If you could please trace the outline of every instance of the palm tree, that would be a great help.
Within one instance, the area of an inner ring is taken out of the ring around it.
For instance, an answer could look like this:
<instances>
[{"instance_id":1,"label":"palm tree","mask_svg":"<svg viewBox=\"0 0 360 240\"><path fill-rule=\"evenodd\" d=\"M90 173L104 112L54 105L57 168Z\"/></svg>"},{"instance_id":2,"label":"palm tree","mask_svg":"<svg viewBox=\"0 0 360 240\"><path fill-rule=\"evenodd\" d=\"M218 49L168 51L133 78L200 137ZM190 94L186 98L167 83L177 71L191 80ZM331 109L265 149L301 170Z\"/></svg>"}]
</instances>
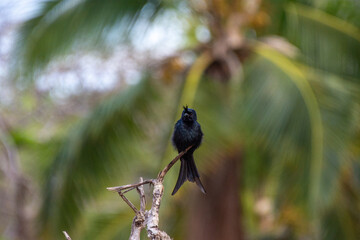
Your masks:
<instances>
[{"instance_id":1,"label":"palm tree","mask_svg":"<svg viewBox=\"0 0 360 240\"><path fill-rule=\"evenodd\" d=\"M105 193L105 187L136 181L139 176L152 178L175 153L169 145L172 126L179 114L180 106L187 104L196 107L205 135L204 143L195 155L209 193L206 197L187 187L174 198L165 197L162 207L161 223L171 236L189 239L242 239L246 236L262 239L294 239L306 237L317 239L356 239L359 234L359 173L359 133L360 21L356 13L360 7L356 1L345 0L310 3L306 1L222 1L210 0L201 2L195 1L94 1L85 0L72 3L62 0L44 2L38 14L23 25L16 54L20 76L32 77L53 59L71 53L77 46L95 47L104 43L108 32L116 28L126 39L140 23L154 24L152 20L172 9L186 6L190 24L189 39L198 26L205 27L212 37L205 43L191 42L187 52L195 53L196 57L186 70L174 71L174 62L182 61L182 54L165 60L161 70L167 81L147 72L139 84L118 93L102 103L85 119L73 128L51 165L44 190L44 200L42 204L40 233L43 238L52 238L61 234L61 230L67 229L74 239L113 239L127 236L132 217L130 210L112 195ZM165 182L165 195L169 196L170 190L176 179L177 171L173 170ZM174 79L168 80L168 76L185 76L179 85Z\"/></svg>"}]
</instances>

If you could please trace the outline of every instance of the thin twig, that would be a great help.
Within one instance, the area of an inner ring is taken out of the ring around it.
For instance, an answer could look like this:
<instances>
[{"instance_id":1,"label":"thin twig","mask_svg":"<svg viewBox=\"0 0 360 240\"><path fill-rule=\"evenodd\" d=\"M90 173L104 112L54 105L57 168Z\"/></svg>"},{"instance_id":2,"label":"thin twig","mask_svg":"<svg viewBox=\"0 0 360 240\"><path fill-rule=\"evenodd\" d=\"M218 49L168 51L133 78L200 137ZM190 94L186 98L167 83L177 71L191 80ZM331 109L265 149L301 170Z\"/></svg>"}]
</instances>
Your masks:
<instances>
[{"instance_id":1,"label":"thin twig","mask_svg":"<svg viewBox=\"0 0 360 240\"><path fill-rule=\"evenodd\" d=\"M124 194L133 190L136 188L139 188L137 187L132 187L134 188L130 188L124 191L121 192Z\"/></svg>"},{"instance_id":2,"label":"thin twig","mask_svg":"<svg viewBox=\"0 0 360 240\"><path fill-rule=\"evenodd\" d=\"M125 193L134 189L139 186L146 184L154 184L154 179L149 179L139 183L133 184L124 185L120 186L112 187L108 187L107 190L111 191L120 192ZM189 150L192 146L191 146L186 149L178 154L158 175L157 180L162 182L165 176L172 166ZM122 191L124 190L128 190L123 192Z\"/></svg>"},{"instance_id":3,"label":"thin twig","mask_svg":"<svg viewBox=\"0 0 360 240\"><path fill-rule=\"evenodd\" d=\"M143 185L136 187L138 194L139 192L140 198L140 211L136 213L136 215L133 220L131 228L131 232L130 235L129 240L140 240L141 232L141 231L145 226L145 219L146 221L145 214L145 204L146 206L145 198L144 189ZM141 176L140 178L140 182L143 182L143 178Z\"/></svg>"},{"instance_id":4,"label":"thin twig","mask_svg":"<svg viewBox=\"0 0 360 240\"><path fill-rule=\"evenodd\" d=\"M71 240L71 238L67 233L66 231L63 231L63 233L65 236L67 240Z\"/></svg>"},{"instance_id":5,"label":"thin twig","mask_svg":"<svg viewBox=\"0 0 360 240\"><path fill-rule=\"evenodd\" d=\"M157 180L162 182L165 176L170 169L191 147L192 149L192 146L190 146L176 156L158 175Z\"/></svg>"},{"instance_id":6,"label":"thin twig","mask_svg":"<svg viewBox=\"0 0 360 240\"><path fill-rule=\"evenodd\" d=\"M135 206L126 198L124 194L120 191L119 193L118 191L118 193L123 200L130 206L135 213L138 213L139 212Z\"/></svg>"},{"instance_id":7,"label":"thin twig","mask_svg":"<svg viewBox=\"0 0 360 240\"><path fill-rule=\"evenodd\" d=\"M140 211L143 212L145 211L146 204L146 200L145 196L144 189L143 185L140 186L136 188L140 196ZM144 181L143 180L142 176L141 178L140 176L140 182Z\"/></svg>"},{"instance_id":8,"label":"thin twig","mask_svg":"<svg viewBox=\"0 0 360 240\"><path fill-rule=\"evenodd\" d=\"M164 178L167 173L171 168L192 146L191 146L186 149L180 153L161 171L159 173L156 179L151 179L143 181L141 177L139 183L107 188L109 191L113 191L117 192L120 196L130 207L136 214L133 220L130 236L129 240L140 240L140 234L141 230L145 227L147 228L148 237L153 240L157 239L168 240L172 239L164 232L159 229L159 213L160 205L164 191L163 182ZM153 197L152 206L150 210L146 212L146 201L143 184L152 184L154 188L153 191ZM140 211L126 198L124 194L129 191L134 190L132 189L136 189L139 194L140 198Z\"/></svg>"},{"instance_id":9,"label":"thin twig","mask_svg":"<svg viewBox=\"0 0 360 240\"><path fill-rule=\"evenodd\" d=\"M147 180L146 180L142 182L134 184L130 184L121 186L112 187L108 187L107 190L112 191L120 192L120 191L131 188L133 189L139 186L146 184L152 184L153 182L153 180L151 179Z\"/></svg>"}]
</instances>

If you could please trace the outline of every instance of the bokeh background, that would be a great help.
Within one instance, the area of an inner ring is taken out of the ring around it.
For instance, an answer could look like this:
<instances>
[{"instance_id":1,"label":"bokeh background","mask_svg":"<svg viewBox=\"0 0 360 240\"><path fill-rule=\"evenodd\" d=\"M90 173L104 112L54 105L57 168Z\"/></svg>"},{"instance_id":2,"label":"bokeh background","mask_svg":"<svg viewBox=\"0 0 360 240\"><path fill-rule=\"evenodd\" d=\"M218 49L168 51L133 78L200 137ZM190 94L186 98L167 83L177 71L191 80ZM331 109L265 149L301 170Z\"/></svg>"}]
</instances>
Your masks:
<instances>
[{"instance_id":1,"label":"bokeh background","mask_svg":"<svg viewBox=\"0 0 360 240\"><path fill-rule=\"evenodd\" d=\"M165 190L160 215L160 228L176 239L328 239L360 239L360 2L356 0L141 0L51 0L2 0L0 4L0 209L0 239L65 239L61 231L66 230L74 240L87 239L128 239L134 213L116 194L107 191L105 187L136 183L140 177L153 178L177 154L170 143L172 130L184 104L195 108L204 133L203 145L195 152L195 159L208 194L204 196L194 184L186 183L174 197L170 196L178 174L179 164L165 177ZM129 193L128 197L138 205L137 193ZM152 190L146 187L149 197Z\"/></svg>"}]
</instances>

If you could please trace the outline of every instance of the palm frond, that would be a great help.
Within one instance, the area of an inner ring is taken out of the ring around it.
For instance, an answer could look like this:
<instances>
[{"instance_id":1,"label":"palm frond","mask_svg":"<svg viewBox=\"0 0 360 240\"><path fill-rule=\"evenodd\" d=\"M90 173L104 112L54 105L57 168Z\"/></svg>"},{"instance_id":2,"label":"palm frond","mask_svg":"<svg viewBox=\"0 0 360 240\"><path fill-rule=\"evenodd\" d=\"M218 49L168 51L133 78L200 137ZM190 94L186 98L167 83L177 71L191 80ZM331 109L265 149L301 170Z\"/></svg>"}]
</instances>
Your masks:
<instances>
[{"instance_id":1,"label":"palm frond","mask_svg":"<svg viewBox=\"0 0 360 240\"><path fill-rule=\"evenodd\" d=\"M346 142L351 138L354 118L353 113L356 106L352 103L360 101L357 96L360 88L347 81L333 75L324 75L323 72L310 76L313 71L300 65L273 51L267 53L265 49L257 48L258 57L247 67L247 75L244 83L243 116L250 132L248 136L258 146L263 146L273 155L269 173L268 185L276 191L278 206L289 203L309 206L319 221L323 211L333 204L337 196L342 167L348 166L346 158ZM312 116L314 110L318 116L314 120ZM321 138L317 138L316 134L322 134ZM276 184L275 189L270 185ZM311 153L318 150L317 154ZM306 86L300 86L306 82ZM321 128L321 132L315 133Z\"/></svg>"},{"instance_id":2,"label":"palm frond","mask_svg":"<svg viewBox=\"0 0 360 240\"><path fill-rule=\"evenodd\" d=\"M146 23L150 22L163 6L160 1L118 0L103 1L99 0L82 0L76 1L56 0L43 2L41 10L31 19L25 22L20 31L16 49L16 53L17 67L22 67L22 73L31 73L35 70L44 66L55 57L70 52L75 49L83 48L87 45L93 45L106 40L107 34L116 28L118 36L122 36L125 39L139 20Z\"/></svg>"},{"instance_id":3,"label":"palm frond","mask_svg":"<svg viewBox=\"0 0 360 240\"><path fill-rule=\"evenodd\" d=\"M116 201L117 205L107 202L112 208L107 207L107 209L101 208L95 208L84 216L85 220L83 229L80 230L78 236L74 235L73 234L74 238L87 240L85 239L121 239L128 238L130 233L131 225L131 221L134 216L133 212L126 211L128 206L126 205L122 205L122 201L120 200ZM123 207L119 209L119 206L123 206Z\"/></svg>"},{"instance_id":4,"label":"palm frond","mask_svg":"<svg viewBox=\"0 0 360 240\"><path fill-rule=\"evenodd\" d=\"M75 229L78 220L87 204L95 199L99 190L105 191L106 187L119 184L119 179L129 178L129 171L145 169L139 166L152 161L152 151L147 148L149 141L146 132L146 125L143 121L150 121L151 116L156 116L156 111L153 104L157 102L158 96L157 92L147 80L128 90L113 97L101 105L83 122L73 131L56 157L49 172L45 192L45 199L43 204L41 217L43 228L47 234L56 235L59 229L66 229L70 232ZM134 172L133 176L138 176L139 173ZM129 180L125 181L137 181L137 179Z\"/></svg>"},{"instance_id":5,"label":"palm frond","mask_svg":"<svg viewBox=\"0 0 360 240\"><path fill-rule=\"evenodd\" d=\"M316 9L297 4L291 4L286 7L287 23L285 36L299 48L303 54L304 62L310 66L357 81L360 77L360 29L356 26L337 17Z\"/></svg>"},{"instance_id":6,"label":"palm frond","mask_svg":"<svg viewBox=\"0 0 360 240\"><path fill-rule=\"evenodd\" d=\"M321 9L332 15L336 16L342 19L347 22L351 23L359 27L360 27L360 17L358 13L360 10L360 4L358 1L350 0L337 0L335 1L326 1L320 4Z\"/></svg>"},{"instance_id":7,"label":"palm frond","mask_svg":"<svg viewBox=\"0 0 360 240\"><path fill-rule=\"evenodd\" d=\"M285 122L279 123L279 121L274 121L274 123L279 124L279 127L283 127L289 125L286 121L297 115L294 111L298 111L300 107L299 104L306 108L303 113L307 113L310 126L309 130L311 134L310 139L311 148L310 152L311 154L310 181L310 195L312 208L316 208L315 202L318 197L318 195L320 184L323 154L323 125L321 117L319 105L314 93L308 81L302 72L290 61L281 55L267 49L258 48L257 53L266 59L282 72L289 77L287 81L291 80L292 84L283 82L280 86L286 86L286 84L294 90L288 89L284 99L278 100L278 104L285 103L289 104L291 103L295 105L288 107L287 117L279 117ZM279 104L275 110L280 114L284 114L285 106L281 107ZM277 127L272 128L278 134L282 133ZM284 133L290 134L291 128ZM297 122L300 128L303 123ZM294 94L290 101L291 95L287 95L287 94ZM297 133L300 139L301 134ZM278 115L273 113L271 114Z\"/></svg>"}]
</instances>

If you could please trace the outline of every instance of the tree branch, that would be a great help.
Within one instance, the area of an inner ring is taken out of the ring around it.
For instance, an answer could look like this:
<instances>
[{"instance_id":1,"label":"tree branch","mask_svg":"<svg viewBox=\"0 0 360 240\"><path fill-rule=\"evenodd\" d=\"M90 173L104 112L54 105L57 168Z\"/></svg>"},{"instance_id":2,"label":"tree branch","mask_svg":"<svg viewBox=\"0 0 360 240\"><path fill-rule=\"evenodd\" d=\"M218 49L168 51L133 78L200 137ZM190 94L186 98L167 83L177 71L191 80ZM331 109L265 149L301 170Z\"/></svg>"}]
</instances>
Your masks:
<instances>
[{"instance_id":1,"label":"tree branch","mask_svg":"<svg viewBox=\"0 0 360 240\"><path fill-rule=\"evenodd\" d=\"M144 212L146 207L146 201L143 185L140 186L136 188L140 196L140 211ZM140 182L144 181L143 180L142 176L141 178L140 176Z\"/></svg>"},{"instance_id":2,"label":"tree branch","mask_svg":"<svg viewBox=\"0 0 360 240\"><path fill-rule=\"evenodd\" d=\"M138 211L136 207L126 198L124 194L120 191L119 193L118 191L118 193L123 200L130 206L135 213L138 213Z\"/></svg>"},{"instance_id":3,"label":"tree branch","mask_svg":"<svg viewBox=\"0 0 360 240\"><path fill-rule=\"evenodd\" d=\"M66 231L63 231L63 233L65 236L67 240L71 240L71 238L67 233Z\"/></svg>"},{"instance_id":4,"label":"tree branch","mask_svg":"<svg viewBox=\"0 0 360 240\"><path fill-rule=\"evenodd\" d=\"M165 176L172 166L187 152L192 146L189 147L180 153L165 167L158 175L157 180L163 182L163 180Z\"/></svg>"},{"instance_id":5,"label":"tree branch","mask_svg":"<svg viewBox=\"0 0 360 240\"><path fill-rule=\"evenodd\" d=\"M146 180L139 183L134 184L130 184L121 186L113 187L108 187L107 190L112 191L120 192L120 191L128 189L133 189L139 186L146 184L153 183L153 181L151 178L150 180Z\"/></svg>"},{"instance_id":6,"label":"tree branch","mask_svg":"<svg viewBox=\"0 0 360 240\"><path fill-rule=\"evenodd\" d=\"M135 218L134 216L133 222L131 228L130 240L140 240L140 236L141 230L142 229L146 226L144 225L145 219L145 215L144 217L146 202L143 186L144 185L141 185L137 187L136 188L140 196L140 211L137 212ZM143 180L141 176L140 178L140 182L143 182Z\"/></svg>"},{"instance_id":7,"label":"tree branch","mask_svg":"<svg viewBox=\"0 0 360 240\"><path fill-rule=\"evenodd\" d=\"M167 173L171 168L192 146L190 146L185 150L180 153L161 171L159 173L156 179L151 179L143 181L141 177L139 183L107 188L109 191L113 191L117 192L121 197L132 209L136 214L133 220L130 237L128 238L131 240L140 240L140 234L142 229L146 227L147 231L147 235L150 239L155 240L169 240L171 239L166 232L159 230L159 211L162 198L164 190L163 183L164 178ZM143 186L143 185L147 184L152 184L154 189L153 190L153 197L151 209L147 211L145 207L146 207L146 201ZM140 200L140 211L126 198L124 194L129 191L134 190L132 189L136 189L139 194Z\"/></svg>"}]
</instances>

